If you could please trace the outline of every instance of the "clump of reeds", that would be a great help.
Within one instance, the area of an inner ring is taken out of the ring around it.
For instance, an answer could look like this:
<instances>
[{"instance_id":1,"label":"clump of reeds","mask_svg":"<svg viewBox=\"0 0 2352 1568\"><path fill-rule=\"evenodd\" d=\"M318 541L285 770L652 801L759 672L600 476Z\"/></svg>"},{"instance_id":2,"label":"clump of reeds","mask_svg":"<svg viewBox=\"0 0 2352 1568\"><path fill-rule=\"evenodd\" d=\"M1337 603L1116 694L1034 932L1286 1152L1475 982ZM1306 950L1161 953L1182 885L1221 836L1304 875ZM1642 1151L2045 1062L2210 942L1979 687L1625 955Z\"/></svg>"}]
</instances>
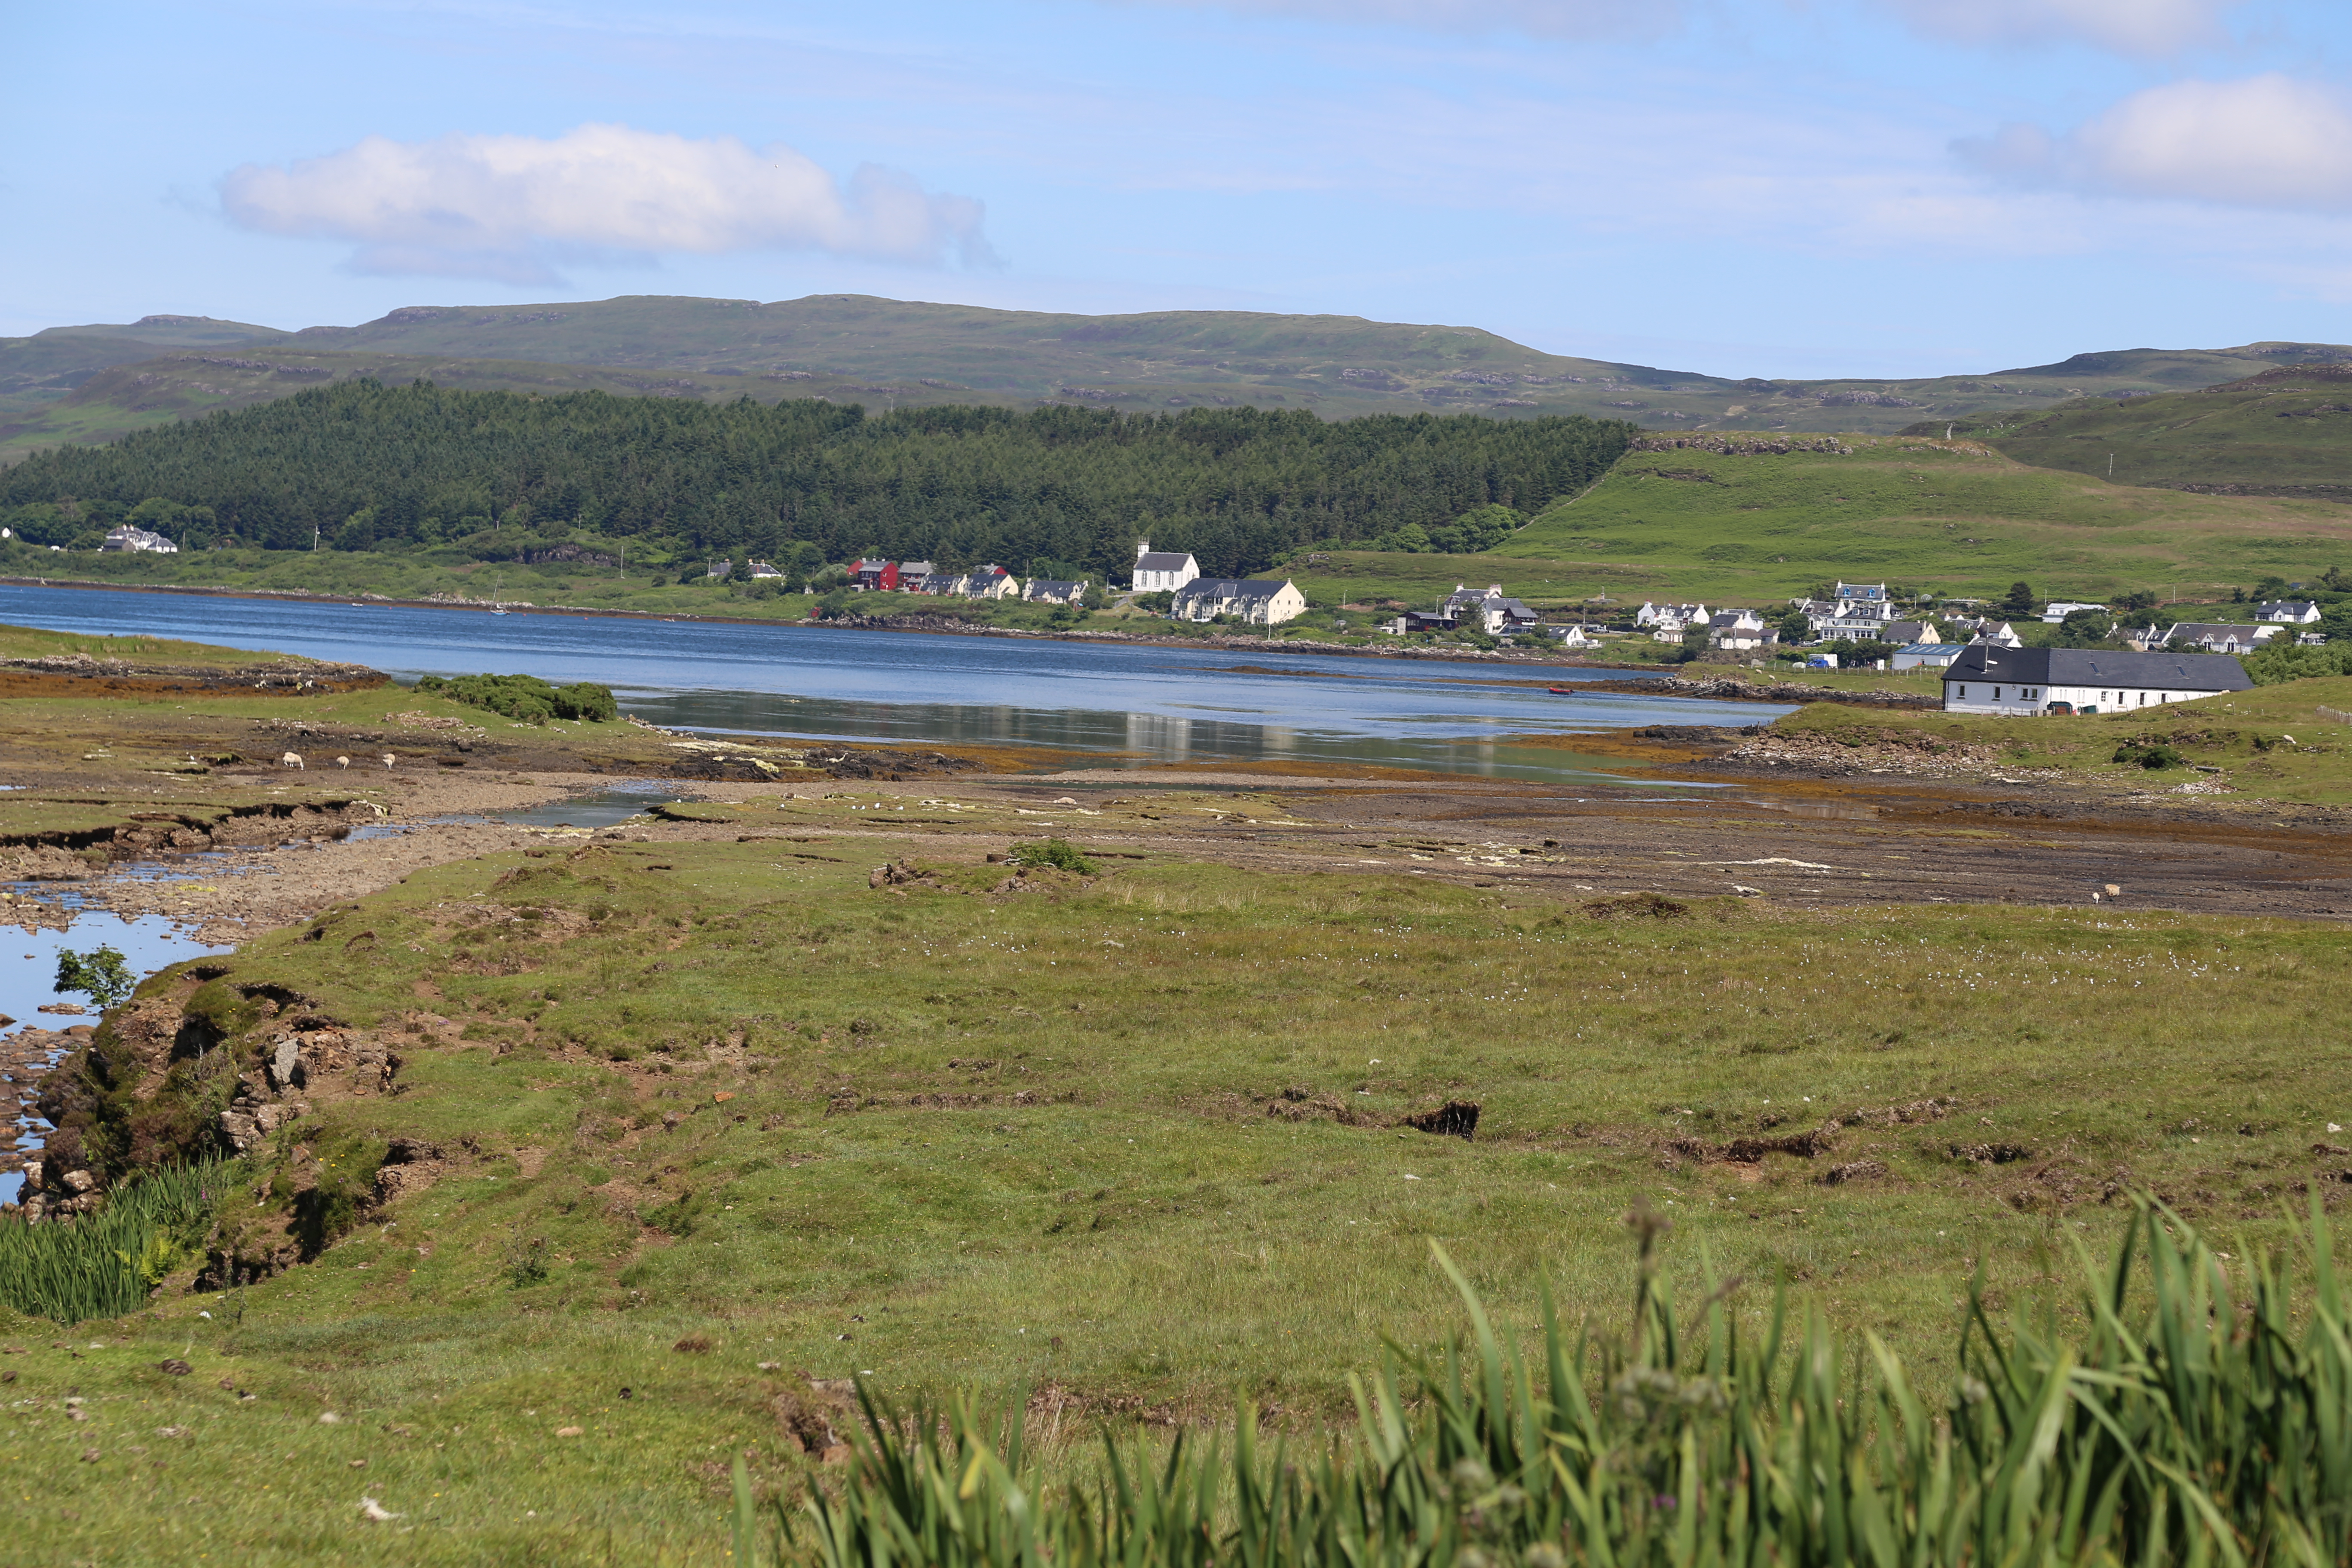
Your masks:
<instances>
[{"instance_id":1,"label":"clump of reeds","mask_svg":"<svg viewBox=\"0 0 2352 1568\"><path fill-rule=\"evenodd\" d=\"M154 1170L112 1194L95 1212L33 1223L19 1216L0 1222L0 1300L16 1310L68 1324L97 1317L121 1315L144 1306L156 1286L199 1247L227 1183L225 1163L215 1162Z\"/></svg>"},{"instance_id":2,"label":"clump of reeds","mask_svg":"<svg viewBox=\"0 0 2352 1568\"><path fill-rule=\"evenodd\" d=\"M950 1568L1086 1568L1097 1564L1394 1565L1398 1568L1560 1568L1570 1561L1623 1568L1934 1568L1945 1564L2334 1564L2352 1561L2352 1340L2317 1205L2305 1237L2316 1278L2298 1308L2278 1259L2249 1257L2232 1270L2177 1215L2145 1203L2109 1265L2084 1257L2083 1329L2064 1332L2053 1308L1996 1326L1973 1290L1956 1386L1933 1403L1874 1335L1843 1345L1816 1309L1791 1315L1782 1294L1759 1335L1742 1327L1716 1287L1685 1325L1654 1273L1659 1222L1636 1214L1644 1266L1627 1339L1564 1334L1546 1292L1541 1346L1531 1354L1495 1327L1466 1279L1440 1254L1465 1304L1470 1335L1435 1360L1391 1345L1380 1376L1357 1389L1358 1430L1313 1458L1263 1442L1245 1403L1229 1438L1182 1435L1157 1465L1108 1435L1099 1472L1087 1483L1055 1486L1023 1453L1020 1405L992 1420L970 1399L900 1412L861 1386L866 1419L845 1478L762 1529L739 1462L734 1560L868 1568L900 1563Z\"/></svg>"}]
</instances>

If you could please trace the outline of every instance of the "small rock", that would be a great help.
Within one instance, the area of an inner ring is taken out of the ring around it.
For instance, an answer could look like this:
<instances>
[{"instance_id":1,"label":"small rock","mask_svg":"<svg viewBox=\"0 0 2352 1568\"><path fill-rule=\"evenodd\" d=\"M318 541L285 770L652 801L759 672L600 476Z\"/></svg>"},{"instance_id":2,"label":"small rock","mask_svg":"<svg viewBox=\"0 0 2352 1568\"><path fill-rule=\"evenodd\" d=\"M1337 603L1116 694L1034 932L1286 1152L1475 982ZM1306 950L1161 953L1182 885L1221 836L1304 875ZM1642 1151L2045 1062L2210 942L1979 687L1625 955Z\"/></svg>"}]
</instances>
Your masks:
<instances>
[{"instance_id":1,"label":"small rock","mask_svg":"<svg viewBox=\"0 0 2352 1568\"><path fill-rule=\"evenodd\" d=\"M368 1462L363 1457L349 1461L349 1468L355 1469L361 1469L365 1468Z\"/></svg>"},{"instance_id":2,"label":"small rock","mask_svg":"<svg viewBox=\"0 0 2352 1568\"><path fill-rule=\"evenodd\" d=\"M556 1429L554 1436L562 1438L577 1437L584 1435L584 1428L578 1426L568 1426Z\"/></svg>"},{"instance_id":3,"label":"small rock","mask_svg":"<svg viewBox=\"0 0 2352 1568\"><path fill-rule=\"evenodd\" d=\"M177 1376L189 1375L193 1371L193 1366L187 1362L178 1358L169 1358L159 1363L159 1370L167 1374Z\"/></svg>"},{"instance_id":4,"label":"small rock","mask_svg":"<svg viewBox=\"0 0 2352 1568\"><path fill-rule=\"evenodd\" d=\"M364 1497L361 1500L360 1510L363 1518L373 1521L388 1521L403 1518L402 1514L386 1511L373 1497Z\"/></svg>"},{"instance_id":5,"label":"small rock","mask_svg":"<svg viewBox=\"0 0 2352 1568\"><path fill-rule=\"evenodd\" d=\"M83 1463L95 1463L100 1458L100 1450L95 1447L84 1449L80 1457Z\"/></svg>"},{"instance_id":6,"label":"small rock","mask_svg":"<svg viewBox=\"0 0 2352 1568\"><path fill-rule=\"evenodd\" d=\"M191 1429L184 1426L167 1426L156 1429L156 1435L163 1437L176 1439L189 1436Z\"/></svg>"},{"instance_id":7,"label":"small rock","mask_svg":"<svg viewBox=\"0 0 2352 1568\"><path fill-rule=\"evenodd\" d=\"M332 1411L327 1411L321 1413L318 1419L319 1424L325 1425L331 1425L340 1424L342 1418L336 1413Z\"/></svg>"}]
</instances>

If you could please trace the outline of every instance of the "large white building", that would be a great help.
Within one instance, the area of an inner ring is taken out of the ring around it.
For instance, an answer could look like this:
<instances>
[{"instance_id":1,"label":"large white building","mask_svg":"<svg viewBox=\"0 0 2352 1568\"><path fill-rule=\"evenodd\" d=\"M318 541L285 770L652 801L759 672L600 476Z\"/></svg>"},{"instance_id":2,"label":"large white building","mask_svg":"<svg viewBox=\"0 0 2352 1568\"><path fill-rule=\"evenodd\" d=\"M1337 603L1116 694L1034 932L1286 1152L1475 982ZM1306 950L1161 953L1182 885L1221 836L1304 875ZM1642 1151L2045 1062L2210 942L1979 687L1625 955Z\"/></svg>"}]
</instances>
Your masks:
<instances>
[{"instance_id":1,"label":"large white building","mask_svg":"<svg viewBox=\"0 0 2352 1568\"><path fill-rule=\"evenodd\" d=\"M1304 596L1290 581L1202 579L1192 580L1177 592L1171 613L1177 618L1201 622L1223 613L1252 625L1280 625L1303 614L1307 606Z\"/></svg>"},{"instance_id":2,"label":"large white building","mask_svg":"<svg viewBox=\"0 0 2352 1568\"><path fill-rule=\"evenodd\" d=\"M1132 584L1134 592L1144 593L1180 590L1202 576L1195 558L1189 552L1152 552L1147 540L1139 542Z\"/></svg>"},{"instance_id":3,"label":"large white building","mask_svg":"<svg viewBox=\"0 0 2352 1568\"><path fill-rule=\"evenodd\" d=\"M2062 702L2078 712L2108 712L2200 699L2252 689L2252 682L2237 658L2221 654L2116 652L2098 649L2007 648L1981 642L1969 647L1943 670L1944 708L1947 711L2001 715L2037 715Z\"/></svg>"}]
</instances>

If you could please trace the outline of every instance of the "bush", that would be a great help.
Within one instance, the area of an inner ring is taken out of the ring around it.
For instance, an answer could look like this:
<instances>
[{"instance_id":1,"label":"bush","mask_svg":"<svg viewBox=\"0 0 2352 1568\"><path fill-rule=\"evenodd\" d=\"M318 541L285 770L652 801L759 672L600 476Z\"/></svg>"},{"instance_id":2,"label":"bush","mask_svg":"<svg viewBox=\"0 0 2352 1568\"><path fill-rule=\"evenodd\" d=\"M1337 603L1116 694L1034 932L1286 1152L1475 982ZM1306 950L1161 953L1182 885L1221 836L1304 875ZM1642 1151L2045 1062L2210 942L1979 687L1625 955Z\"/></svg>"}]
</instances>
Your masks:
<instances>
[{"instance_id":1,"label":"bush","mask_svg":"<svg viewBox=\"0 0 2352 1568\"><path fill-rule=\"evenodd\" d=\"M2136 764L2153 771L2182 766L2185 762L2183 755L2172 745L2162 743L2144 744L2127 742L2116 751L2110 761L2119 764Z\"/></svg>"},{"instance_id":2,"label":"bush","mask_svg":"<svg viewBox=\"0 0 2352 1568\"><path fill-rule=\"evenodd\" d=\"M617 704L609 687L584 681L559 687L539 678L521 674L503 676L484 675L452 678L427 676L419 680L416 690L497 712L510 719L536 724L557 719L588 721L611 721L618 718Z\"/></svg>"},{"instance_id":3,"label":"bush","mask_svg":"<svg viewBox=\"0 0 2352 1568\"><path fill-rule=\"evenodd\" d=\"M2352 642L2333 642L2318 647L2297 647L2289 637L2282 636L2242 658L2243 668L2256 685L2276 684L2290 680L2352 674Z\"/></svg>"},{"instance_id":4,"label":"bush","mask_svg":"<svg viewBox=\"0 0 2352 1568\"><path fill-rule=\"evenodd\" d=\"M1012 853L1011 861L1016 865L1033 868L1048 868L1065 870L1084 876L1093 876L1097 872L1097 865L1065 839L1053 838L1017 847Z\"/></svg>"}]
</instances>

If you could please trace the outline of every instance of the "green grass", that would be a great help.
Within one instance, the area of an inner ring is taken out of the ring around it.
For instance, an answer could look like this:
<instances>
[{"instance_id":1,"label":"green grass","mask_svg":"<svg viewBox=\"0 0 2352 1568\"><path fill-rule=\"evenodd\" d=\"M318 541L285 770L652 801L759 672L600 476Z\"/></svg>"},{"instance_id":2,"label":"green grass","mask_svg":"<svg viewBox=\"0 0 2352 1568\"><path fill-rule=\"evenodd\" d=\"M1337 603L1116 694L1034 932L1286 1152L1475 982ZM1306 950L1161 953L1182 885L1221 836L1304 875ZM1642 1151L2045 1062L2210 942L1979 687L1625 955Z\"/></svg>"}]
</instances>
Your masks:
<instances>
[{"instance_id":1,"label":"green grass","mask_svg":"<svg viewBox=\"0 0 2352 1568\"><path fill-rule=\"evenodd\" d=\"M2313 579L2352 549L2352 513L2331 503L2215 497L2118 486L2021 465L1972 445L1920 439L1856 441L1854 453L1727 456L1688 450L1631 453L1593 489L1538 517L1496 553L1546 563L1590 555L1599 584L1617 563L1639 563L1660 591L1713 603L1766 604L1801 595L1831 579L1880 581L1955 595L1997 598L2020 579L2043 595L2098 598L2145 587L2166 600L2211 598L2273 574L2294 580Z\"/></svg>"},{"instance_id":2,"label":"green grass","mask_svg":"<svg viewBox=\"0 0 2352 1568\"><path fill-rule=\"evenodd\" d=\"M1737 1279L1716 1280L1687 1324L1649 1273L1662 1219L1645 1207L1632 1214L1644 1268L1625 1332L1564 1324L1548 1295L1526 1340L1495 1321L1440 1248L1471 1327L1441 1354L1391 1352L1381 1375L1356 1387L1357 1425L1347 1446L1269 1444L1246 1400L1224 1433L1180 1435L1164 1454L1109 1438L1093 1476L1075 1482L1024 1458L1024 1412L985 1422L969 1401L905 1412L866 1394L857 1454L838 1495L813 1488L800 1521L780 1505L781 1551L765 1550L745 1465L737 1460L733 1557L739 1562L800 1561L837 1568L901 1560L959 1567L1181 1562L1432 1563L1819 1564L2342 1562L2352 1548L2352 1453L2343 1445L2343 1404L2352 1390L2352 1341L2324 1215L2315 1202L2309 1240L2317 1286L2307 1313L2284 1259L2218 1254L2159 1207L2147 1206L2106 1269L2084 1258L2080 1333L2022 1308L1998 1328L1983 1290L1971 1289L1961 1377L1918 1380L1883 1344L1843 1345L1813 1312L1790 1320L1784 1293L1759 1324Z\"/></svg>"},{"instance_id":3,"label":"green grass","mask_svg":"<svg viewBox=\"0 0 2352 1568\"><path fill-rule=\"evenodd\" d=\"M306 665L319 662L301 656L235 648L136 634L121 636L63 632L12 626L0 626L0 659L35 659L62 656L86 655L101 659L121 659L144 665L163 665L213 668L250 667L257 663Z\"/></svg>"},{"instance_id":4,"label":"green grass","mask_svg":"<svg viewBox=\"0 0 2352 1568\"><path fill-rule=\"evenodd\" d=\"M2352 414L2347 413L2352 381L2328 367L2318 372L2279 369L2238 384L2118 402L2093 397L2037 413L1973 419L1966 431L2018 460L2048 468L2077 471L2132 485L2199 484L2245 487L2251 493L2315 486L2341 499L2347 494L2346 458L2352 454Z\"/></svg>"},{"instance_id":5,"label":"green grass","mask_svg":"<svg viewBox=\"0 0 2352 1568\"><path fill-rule=\"evenodd\" d=\"M1670 1271L1689 1296L1704 1246L1725 1274L1790 1274L1841 1334L1877 1331L1927 1380L1946 1380L1970 1274L2012 1298L2044 1278L2038 1252L2062 1232L2105 1246L2129 1215L2100 1196L2122 1171L2248 1244L2287 1235L2279 1205L2326 1167L2308 1151L2352 1105L2352 1070L2331 1051L2226 1046L2321 1038L2336 1014L2345 937L2335 929L2260 921L1955 908L1789 914L1731 900L1673 919L1608 920L1413 878L1375 835L1327 874L1261 876L1070 839L1109 876L1032 871L1022 892L979 856L1013 841L907 801L905 840L828 837L876 819L842 798L711 809L752 841L599 846L442 867L239 952L220 984L253 998L297 992L307 1013L395 1047L402 1093L319 1099L318 1115L272 1143L211 1245L247 1256L285 1241L302 1191L362 1189L393 1136L442 1144L447 1172L238 1299L165 1295L51 1352L52 1327L0 1320L0 1342L28 1345L2 1447L58 1556L428 1563L540 1557L714 1562L730 1456L746 1450L763 1494L801 1484L770 1405L798 1373L871 1375L891 1395L1050 1384L1067 1403L1043 1451L1086 1441L1097 1419L1214 1417L1239 1387L1307 1444L1345 1418L1376 1333L1430 1348L1454 1331L1461 1308L1427 1251L1442 1241L1503 1322L1532 1322L1543 1272L1569 1318L1617 1311L1635 1279L1615 1219L1643 1191L1681 1227ZM1937 1121L1859 1115L1829 1157L1692 1164L1670 1141L1779 1133L1933 1097L1956 1101ZM1395 1119L1454 1097L1486 1107L1475 1143L1395 1128ZM938 886L867 887L885 856L934 869ZM1827 1163L1868 1158L1888 1173L1833 1187L1813 1180ZM362 1530L353 1510L364 1490L415 1531ZM229 1060L247 1061L273 1026L248 1011ZM1997 1143L2030 1156L1996 1164L1951 1152ZM147 997L190 994L185 969L148 983ZM56 1402L76 1389L91 1419L68 1425Z\"/></svg>"},{"instance_id":6,"label":"green grass","mask_svg":"<svg viewBox=\"0 0 2352 1568\"><path fill-rule=\"evenodd\" d=\"M1855 745L1915 746L1923 742L1994 746L2013 769L2056 769L2063 776L2140 789L2168 788L2193 780L2217 780L2230 786L2227 798L2323 805L2352 805L2352 724L2321 710L2352 711L2352 676L2293 681L2221 697L2109 714L2060 718L1995 718L1927 710L1881 710L1814 703L1776 721L1778 732L1832 736ZM2131 746L2169 746L2184 760L2181 767L2153 771L2116 761L2119 750Z\"/></svg>"},{"instance_id":7,"label":"green grass","mask_svg":"<svg viewBox=\"0 0 2352 1568\"><path fill-rule=\"evenodd\" d=\"M100 1213L65 1224L28 1224L21 1218L0 1218L0 1300L16 1312L67 1324L136 1311L146 1304L152 1289L182 1266L207 1232L233 1179L230 1170L216 1161L147 1173L110 1199Z\"/></svg>"}]
</instances>

